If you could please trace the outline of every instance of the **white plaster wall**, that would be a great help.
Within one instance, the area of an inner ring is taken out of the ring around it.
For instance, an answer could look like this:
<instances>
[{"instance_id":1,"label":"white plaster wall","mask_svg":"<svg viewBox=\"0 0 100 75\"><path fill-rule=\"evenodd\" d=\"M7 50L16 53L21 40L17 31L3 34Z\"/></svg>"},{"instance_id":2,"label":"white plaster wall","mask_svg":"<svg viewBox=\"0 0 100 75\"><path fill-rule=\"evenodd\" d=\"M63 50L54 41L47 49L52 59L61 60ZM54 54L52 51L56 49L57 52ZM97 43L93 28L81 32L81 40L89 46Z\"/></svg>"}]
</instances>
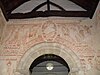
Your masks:
<instances>
[{"instance_id":1,"label":"white plaster wall","mask_svg":"<svg viewBox=\"0 0 100 75\"><path fill-rule=\"evenodd\" d=\"M1 10L0 8L0 45L1 43L3 30L4 29L6 20L5 19Z\"/></svg>"}]
</instances>

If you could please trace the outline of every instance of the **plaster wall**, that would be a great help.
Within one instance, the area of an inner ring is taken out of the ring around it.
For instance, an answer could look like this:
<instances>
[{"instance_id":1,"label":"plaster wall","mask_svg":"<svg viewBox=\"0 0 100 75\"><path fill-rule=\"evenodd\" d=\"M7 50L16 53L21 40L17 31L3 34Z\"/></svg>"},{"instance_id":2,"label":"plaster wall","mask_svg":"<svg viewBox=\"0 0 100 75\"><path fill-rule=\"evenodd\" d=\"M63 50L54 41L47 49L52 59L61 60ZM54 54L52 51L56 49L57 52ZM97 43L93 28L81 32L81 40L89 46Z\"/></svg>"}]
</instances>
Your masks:
<instances>
[{"instance_id":1,"label":"plaster wall","mask_svg":"<svg viewBox=\"0 0 100 75\"><path fill-rule=\"evenodd\" d=\"M62 57L67 61L65 62L70 62L71 68L73 67L77 67L81 71L74 73L76 75L100 75L100 2L93 18L93 19L84 18L80 19L76 18L71 19L61 18L49 18L41 19L43 18L36 19L32 19L26 20L28 19L22 20L11 20L8 22L3 21L1 13L0 16L0 59L0 75L23 75L27 74L28 75L28 69L32 61L37 57L43 54L53 53ZM70 75L74 75L71 72ZM19 72L22 71L24 72ZM20 68L19 66L20 64Z\"/></svg>"},{"instance_id":2,"label":"plaster wall","mask_svg":"<svg viewBox=\"0 0 100 75\"><path fill-rule=\"evenodd\" d=\"M5 22L6 22L2 12L0 8L0 45L1 43L2 37L1 39L3 31L3 30L5 26Z\"/></svg>"}]
</instances>

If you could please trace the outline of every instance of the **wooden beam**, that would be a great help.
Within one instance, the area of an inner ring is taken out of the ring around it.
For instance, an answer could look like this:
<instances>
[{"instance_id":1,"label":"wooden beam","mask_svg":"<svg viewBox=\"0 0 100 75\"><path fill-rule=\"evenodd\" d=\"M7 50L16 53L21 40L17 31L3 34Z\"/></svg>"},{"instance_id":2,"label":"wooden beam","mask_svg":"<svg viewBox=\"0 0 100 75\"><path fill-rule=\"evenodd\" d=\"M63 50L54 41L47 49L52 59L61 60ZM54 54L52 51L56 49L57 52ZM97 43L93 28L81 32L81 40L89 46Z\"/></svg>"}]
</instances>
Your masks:
<instances>
[{"instance_id":1,"label":"wooden beam","mask_svg":"<svg viewBox=\"0 0 100 75\"><path fill-rule=\"evenodd\" d=\"M90 16L88 16L92 19L93 16L95 12L99 2L99 0L94 0L91 5L91 7Z\"/></svg>"},{"instance_id":2,"label":"wooden beam","mask_svg":"<svg viewBox=\"0 0 100 75\"><path fill-rule=\"evenodd\" d=\"M27 13L16 13L9 15L9 19L21 19L30 18L43 17L57 16L60 17L88 17L89 15L87 11L60 11L55 10L51 11L43 11L45 12L41 11L35 11Z\"/></svg>"},{"instance_id":3,"label":"wooden beam","mask_svg":"<svg viewBox=\"0 0 100 75\"><path fill-rule=\"evenodd\" d=\"M36 11L43 6L47 4L47 2L45 2L35 7L32 11L32 12Z\"/></svg>"},{"instance_id":4,"label":"wooden beam","mask_svg":"<svg viewBox=\"0 0 100 75\"><path fill-rule=\"evenodd\" d=\"M1 1L0 2L0 7L3 13L6 20L8 21L8 17L4 7Z\"/></svg>"},{"instance_id":5,"label":"wooden beam","mask_svg":"<svg viewBox=\"0 0 100 75\"><path fill-rule=\"evenodd\" d=\"M47 0L47 10L50 11L50 2L51 1Z\"/></svg>"},{"instance_id":6,"label":"wooden beam","mask_svg":"<svg viewBox=\"0 0 100 75\"><path fill-rule=\"evenodd\" d=\"M75 3L88 11L90 19L91 17L91 20L94 14L96 9L99 2L99 0L69 0Z\"/></svg>"}]
</instances>

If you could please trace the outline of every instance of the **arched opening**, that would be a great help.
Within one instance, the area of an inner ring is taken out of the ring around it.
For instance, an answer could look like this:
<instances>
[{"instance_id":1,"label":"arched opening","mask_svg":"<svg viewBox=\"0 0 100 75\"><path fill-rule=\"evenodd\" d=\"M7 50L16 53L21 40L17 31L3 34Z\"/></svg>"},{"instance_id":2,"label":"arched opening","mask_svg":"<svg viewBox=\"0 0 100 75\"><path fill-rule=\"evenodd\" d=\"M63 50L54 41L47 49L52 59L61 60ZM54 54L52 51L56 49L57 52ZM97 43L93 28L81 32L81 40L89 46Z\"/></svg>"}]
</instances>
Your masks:
<instances>
[{"instance_id":1,"label":"arched opening","mask_svg":"<svg viewBox=\"0 0 100 75\"><path fill-rule=\"evenodd\" d=\"M70 71L70 69L67 63L66 61L65 63L65 60L59 56L52 54L45 54L43 55L42 55L34 60L31 65L29 69L30 73L30 75L68 75L68 74Z\"/></svg>"},{"instance_id":2,"label":"arched opening","mask_svg":"<svg viewBox=\"0 0 100 75\"><path fill-rule=\"evenodd\" d=\"M32 62L33 64L34 62L35 61L39 58L41 58L45 56L46 54L47 58L53 56L51 55L54 55L52 59L55 57L56 58L55 61L53 60L54 63L59 63L59 64L64 66L63 64L64 62L63 63L60 61L59 61L61 57L65 62L65 66L67 64L67 66L66 66L68 70L68 66L70 68L68 72L69 74L67 75L84 75L84 73L81 67L81 64L78 57L77 57L73 51L66 47L60 44L56 43L41 43L37 45L28 50L21 59L14 73L14 75L31 75L33 70L32 71L30 70L34 68L34 66L37 66L41 64L41 62L40 60L38 64L32 66ZM52 61L50 61L48 62L52 63ZM42 62L42 63L46 63L44 62L46 61ZM49 55L50 55L52 56L48 56ZM50 58L48 59L50 60ZM45 70L47 70L46 68Z\"/></svg>"}]
</instances>

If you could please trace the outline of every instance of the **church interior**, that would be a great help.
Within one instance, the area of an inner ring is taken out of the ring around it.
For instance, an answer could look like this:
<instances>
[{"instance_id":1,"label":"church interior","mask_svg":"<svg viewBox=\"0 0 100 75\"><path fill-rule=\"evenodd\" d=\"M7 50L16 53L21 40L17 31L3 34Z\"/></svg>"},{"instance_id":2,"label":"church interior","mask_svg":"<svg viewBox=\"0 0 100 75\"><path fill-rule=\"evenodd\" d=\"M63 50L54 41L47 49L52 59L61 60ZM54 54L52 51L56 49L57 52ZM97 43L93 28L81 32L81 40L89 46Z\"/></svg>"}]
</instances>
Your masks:
<instances>
[{"instance_id":1,"label":"church interior","mask_svg":"<svg viewBox=\"0 0 100 75\"><path fill-rule=\"evenodd\" d=\"M100 75L100 0L0 0L0 75Z\"/></svg>"}]
</instances>

